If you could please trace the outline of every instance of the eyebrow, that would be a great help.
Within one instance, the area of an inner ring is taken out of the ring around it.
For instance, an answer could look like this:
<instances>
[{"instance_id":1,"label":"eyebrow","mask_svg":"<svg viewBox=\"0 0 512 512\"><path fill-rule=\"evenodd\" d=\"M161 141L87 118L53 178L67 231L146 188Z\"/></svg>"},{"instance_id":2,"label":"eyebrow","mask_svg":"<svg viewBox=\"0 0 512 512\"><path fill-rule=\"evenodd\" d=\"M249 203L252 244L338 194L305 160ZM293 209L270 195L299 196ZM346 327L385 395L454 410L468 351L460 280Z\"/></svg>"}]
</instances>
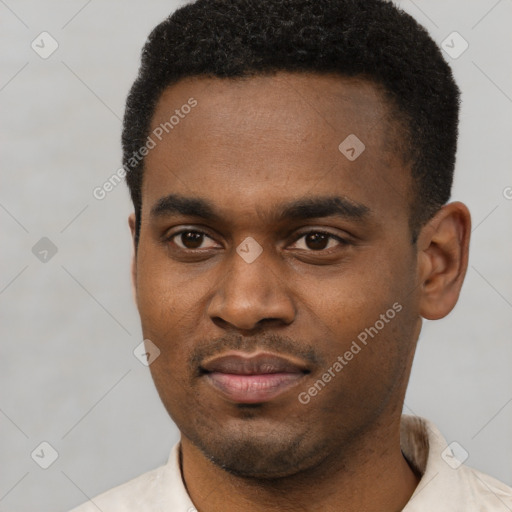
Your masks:
<instances>
[{"instance_id":1,"label":"eyebrow","mask_svg":"<svg viewBox=\"0 0 512 512\"><path fill-rule=\"evenodd\" d=\"M315 197L298 199L280 206L273 217L276 222L287 220L303 220L307 219L334 216L356 220L365 220L371 213L371 209L367 206L340 196L317 196ZM210 221L222 221L222 216L210 201L202 198L194 197L187 197L176 194L171 194L158 200L151 210L150 215L153 218L176 215L191 216L198 217Z\"/></svg>"}]
</instances>

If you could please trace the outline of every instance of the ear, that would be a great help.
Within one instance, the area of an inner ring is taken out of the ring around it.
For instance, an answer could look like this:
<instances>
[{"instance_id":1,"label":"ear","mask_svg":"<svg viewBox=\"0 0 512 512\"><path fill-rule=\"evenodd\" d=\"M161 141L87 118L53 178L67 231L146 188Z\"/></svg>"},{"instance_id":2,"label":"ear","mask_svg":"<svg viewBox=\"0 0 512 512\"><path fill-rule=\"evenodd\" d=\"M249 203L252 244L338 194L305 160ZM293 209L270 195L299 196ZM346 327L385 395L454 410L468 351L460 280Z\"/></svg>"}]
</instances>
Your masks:
<instances>
[{"instance_id":1,"label":"ear","mask_svg":"<svg viewBox=\"0 0 512 512\"><path fill-rule=\"evenodd\" d=\"M131 272L132 292L136 305L137 303L137 285L136 287L137 278L136 255L137 255L135 239L136 227L136 223L135 214L133 213L128 217L128 222L130 229L132 238L133 246L133 251L131 263Z\"/></svg>"},{"instance_id":2,"label":"ear","mask_svg":"<svg viewBox=\"0 0 512 512\"><path fill-rule=\"evenodd\" d=\"M467 269L468 261L471 226L471 217L468 209L463 203L453 202L442 207L436 214L422 229L418 238L418 273L420 289L420 315L426 319L433 320L442 318L449 314L457 302Z\"/></svg>"}]
</instances>

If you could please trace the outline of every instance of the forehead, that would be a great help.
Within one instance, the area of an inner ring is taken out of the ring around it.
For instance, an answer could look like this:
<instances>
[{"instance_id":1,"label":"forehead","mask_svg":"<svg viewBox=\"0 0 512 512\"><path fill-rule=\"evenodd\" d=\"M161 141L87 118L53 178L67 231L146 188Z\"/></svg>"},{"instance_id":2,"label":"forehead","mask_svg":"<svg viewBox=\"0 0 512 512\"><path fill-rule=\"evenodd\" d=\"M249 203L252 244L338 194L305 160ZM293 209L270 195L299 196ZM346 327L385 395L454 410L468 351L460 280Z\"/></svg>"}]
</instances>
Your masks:
<instances>
[{"instance_id":1,"label":"forehead","mask_svg":"<svg viewBox=\"0 0 512 512\"><path fill-rule=\"evenodd\" d=\"M398 214L408 209L410 174L395 151L392 113L379 87L367 81L331 75L279 73L274 75L235 79L195 77L184 80L166 89L159 100L151 124L150 136L155 145L145 157L145 173L143 187L143 210L147 210L164 195L175 193L207 198L228 208L251 209L284 199L303 197L309 193L342 195L356 202L371 204L372 208Z\"/></svg>"}]
</instances>

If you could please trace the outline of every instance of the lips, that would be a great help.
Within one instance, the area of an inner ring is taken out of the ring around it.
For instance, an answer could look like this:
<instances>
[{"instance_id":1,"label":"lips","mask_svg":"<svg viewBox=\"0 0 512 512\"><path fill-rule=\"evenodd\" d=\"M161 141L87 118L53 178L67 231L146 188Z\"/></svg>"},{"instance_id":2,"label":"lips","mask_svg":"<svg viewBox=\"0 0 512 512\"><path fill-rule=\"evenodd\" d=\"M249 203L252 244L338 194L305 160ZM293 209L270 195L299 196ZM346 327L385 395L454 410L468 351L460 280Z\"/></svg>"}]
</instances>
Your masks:
<instances>
[{"instance_id":1,"label":"lips","mask_svg":"<svg viewBox=\"0 0 512 512\"><path fill-rule=\"evenodd\" d=\"M301 361L290 358L268 353L247 354L239 352L232 352L215 357L200 365L203 375L210 384L227 399L234 402L250 404L267 402L279 396L297 384L309 371L308 367Z\"/></svg>"}]
</instances>

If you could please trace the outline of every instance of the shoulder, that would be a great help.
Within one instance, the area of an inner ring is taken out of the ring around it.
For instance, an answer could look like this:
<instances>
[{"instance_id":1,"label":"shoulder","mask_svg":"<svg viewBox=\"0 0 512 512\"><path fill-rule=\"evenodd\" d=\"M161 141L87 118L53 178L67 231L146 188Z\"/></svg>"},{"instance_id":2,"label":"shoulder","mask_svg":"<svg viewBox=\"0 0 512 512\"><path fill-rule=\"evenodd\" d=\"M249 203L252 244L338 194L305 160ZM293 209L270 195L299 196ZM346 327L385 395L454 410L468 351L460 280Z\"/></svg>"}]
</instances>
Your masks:
<instances>
[{"instance_id":1,"label":"shoulder","mask_svg":"<svg viewBox=\"0 0 512 512\"><path fill-rule=\"evenodd\" d=\"M502 512L512 509L512 488L492 477L463 464L467 457L458 458L453 451L458 443L448 444L436 426L425 418L403 416L401 427L401 448L410 465L423 476L404 510L408 512L422 512L426 510L440 512Z\"/></svg>"},{"instance_id":2,"label":"shoulder","mask_svg":"<svg viewBox=\"0 0 512 512\"><path fill-rule=\"evenodd\" d=\"M166 466L162 466L141 475L125 483L111 489L103 493L72 510L71 512L97 512L101 510L105 512L114 512L121 511L125 512L134 511L156 510L154 500L159 498L161 492L160 485L165 476Z\"/></svg>"},{"instance_id":3,"label":"shoulder","mask_svg":"<svg viewBox=\"0 0 512 512\"><path fill-rule=\"evenodd\" d=\"M512 488L500 481L490 476L468 466L462 466L458 469L461 471L461 479L465 481L462 487L472 494L473 494L474 504L480 507L485 506L488 508L478 508L478 510L487 511L512 510Z\"/></svg>"},{"instance_id":4,"label":"shoulder","mask_svg":"<svg viewBox=\"0 0 512 512\"><path fill-rule=\"evenodd\" d=\"M176 443L172 449L168 463L103 493L72 510L71 512L123 512L191 512L195 510L182 480L179 450L179 443Z\"/></svg>"}]
</instances>

